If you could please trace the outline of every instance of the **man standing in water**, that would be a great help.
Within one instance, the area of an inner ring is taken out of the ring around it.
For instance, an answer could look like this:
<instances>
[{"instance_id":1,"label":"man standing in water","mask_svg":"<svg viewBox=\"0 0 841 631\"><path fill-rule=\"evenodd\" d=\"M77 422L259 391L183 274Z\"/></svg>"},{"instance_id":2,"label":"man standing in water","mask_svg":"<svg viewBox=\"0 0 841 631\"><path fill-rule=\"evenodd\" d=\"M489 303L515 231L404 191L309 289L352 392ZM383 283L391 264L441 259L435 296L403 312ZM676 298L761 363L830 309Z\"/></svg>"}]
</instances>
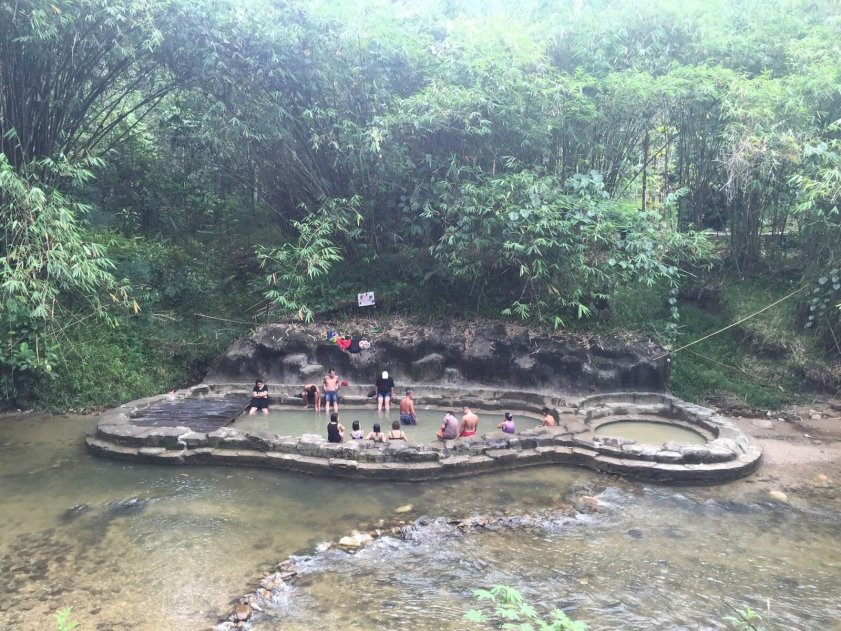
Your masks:
<instances>
[{"instance_id":1,"label":"man standing in water","mask_svg":"<svg viewBox=\"0 0 841 631\"><path fill-rule=\"evenodd\" d=\"M467 437L476 436L479 419L477 415L473 413L469 406L463 406L463 412L464 412L459 429L459 437Z\"/></svg>"},{"instance_id":2,"label":"man standing in water","mask_svg":"<svg viewBox=\"0 0 841 631\"><path fill-rule=\"evenodd\" d=\"M413 401L413 392L410 388L406 393L405 397L400 402L400 421L402 425L417 425L417 418Z\"/></svg>"},{"instance_id":3,"label":"man standing in water","mask_svg":"<svg viewBox=\"0 0 841 631\"><path fill-rule=\"evenodd\" d=\"M336 414L339 410L338 405L338 391L340 380L333 368L330 368L323 381L323 398L325 402L325 410L329 415L331 403L334 404Z\"/></svg>"}]
</instances>

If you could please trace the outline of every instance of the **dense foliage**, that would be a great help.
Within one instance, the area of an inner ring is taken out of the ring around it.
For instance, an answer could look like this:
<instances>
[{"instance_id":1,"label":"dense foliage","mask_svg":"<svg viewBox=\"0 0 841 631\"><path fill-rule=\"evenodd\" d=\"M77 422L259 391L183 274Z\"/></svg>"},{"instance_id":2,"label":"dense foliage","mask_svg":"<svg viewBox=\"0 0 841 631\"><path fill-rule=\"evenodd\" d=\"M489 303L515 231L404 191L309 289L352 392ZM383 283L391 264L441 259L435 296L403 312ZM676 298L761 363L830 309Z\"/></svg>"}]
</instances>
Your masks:
<instances>
[{"instance_id":1,"label":"dense foliage","mask_svg":"<svg viewBox=\"0 0 841 631\"><path fill-rule=\"evenodd\" d=\"M91 391L114 391L103 383L77 384L69 373L90 374L100 353L92 326L119 327L125 332L105 335L117 356L130 357L132 340L149 353L121 369L92 371L118 381L137 375L136 392L174 386L194 375L226 339L242 330L233 323L220 336L195 322L196 313L240 321L290 316L309 319L322 312L346 308L360 291L376 290L378 309L428 315L451 313L517 317L560 328L594 316L608 317L616 296L656 288L668 324L655 332L668 343L679 333L679 286L705 269L714 249L704 229L726 234L725 267L744 277L774 268L797 271L790 280L808 285L796 315L829 353L839 353L841 199L841 9L831 0L605 2L528 2L373 1L0 0L0 315L2 319L0 397L54 400L97 402ZM172 331L188 340L184 348L172 348Z\"/></svg>"}]
</instances>

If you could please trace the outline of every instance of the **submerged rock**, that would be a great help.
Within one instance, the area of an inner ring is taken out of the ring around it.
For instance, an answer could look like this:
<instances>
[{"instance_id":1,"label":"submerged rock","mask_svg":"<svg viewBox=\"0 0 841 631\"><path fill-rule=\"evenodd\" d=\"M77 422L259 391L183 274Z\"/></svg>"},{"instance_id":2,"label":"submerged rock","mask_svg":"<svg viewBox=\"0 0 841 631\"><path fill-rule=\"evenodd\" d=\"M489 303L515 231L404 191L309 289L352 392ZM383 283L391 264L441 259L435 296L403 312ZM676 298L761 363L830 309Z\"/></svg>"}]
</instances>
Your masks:
<instances>
[{"instance_id":1,"label":"submerged rock","mask_svg":"<svg viewBox=\"0 0 841 631\"><path fill-rule=\"evenodd\" d=\"M787 495L783 492L775 489L768 492L771 498L784 503L788 503L788 499Z\"/></svg>"}]
</instances>

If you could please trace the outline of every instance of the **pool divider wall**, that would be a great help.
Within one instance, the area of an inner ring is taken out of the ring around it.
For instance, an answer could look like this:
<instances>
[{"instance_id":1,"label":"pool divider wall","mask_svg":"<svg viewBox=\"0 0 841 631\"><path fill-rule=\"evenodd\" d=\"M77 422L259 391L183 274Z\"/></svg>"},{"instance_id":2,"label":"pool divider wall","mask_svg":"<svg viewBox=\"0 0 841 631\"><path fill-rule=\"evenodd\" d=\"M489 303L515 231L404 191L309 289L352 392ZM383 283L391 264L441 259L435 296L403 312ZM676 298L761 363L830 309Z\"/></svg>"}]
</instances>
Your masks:
<instances>
[{"instance_id":1,"label":"pool divider wall","mask_svg":"<svg viewBox=\"0 0 841 631\"><path fill-rule=\"evenodd\" d=\"M243 409L247 403L250 384L201 385L174 393L141 399L104 413L86 440L89 449L97 455L156 463L256 466L307 474L372 480L417 481L459 477L547 464L574 465L643 480L676 483L710 483L728 481L751 473L759 464L762 451L728 419L712 411L665 394L637 392L606 393L575 399L534 392L517 392L493 388L417 387L416 404L456 408L471 404L479 410L512 409L537 416L545 404L554 409L559 427L528 429L513 435L495 431L475 437L425 443L354 441L334 445L319 435L288 436L221 426L211 431L194 431L206 419L196 416L174 417L172 426L143 426L143 414L158 405L177 413L180 402L202 397L208 404L204 409L212 411L215 400L231 405L231 397L241 396ZM695 429L709 440L706 446L668 442L658 446L593 434L599 425L626 417L670 423ZM274 404L300 404L299 386L271 386ZM345 404L364 403L368 399L360 392L343 397ZM438 427L429 427L431 436Z\"/></svg>"}]
</instances>

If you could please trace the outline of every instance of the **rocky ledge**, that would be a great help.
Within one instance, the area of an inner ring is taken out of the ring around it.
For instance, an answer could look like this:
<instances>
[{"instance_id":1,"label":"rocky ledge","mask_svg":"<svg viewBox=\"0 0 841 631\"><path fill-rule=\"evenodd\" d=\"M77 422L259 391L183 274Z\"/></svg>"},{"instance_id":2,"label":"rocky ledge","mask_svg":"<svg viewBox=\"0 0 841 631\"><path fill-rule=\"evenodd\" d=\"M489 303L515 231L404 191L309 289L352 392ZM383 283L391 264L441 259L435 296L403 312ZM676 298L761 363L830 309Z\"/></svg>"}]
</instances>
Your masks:
<instances>
[{"instance_id":1,"label":"rocky ledge","mask_svg":"<svg viewBox=\"0 0 841 631\"><path fill-rule=\"evenodd\" d=\"M206 416L219 417L218 409L225 410L222 418L229 414L232 403L239 395L243 408L248 400L246 384L204 385L171 394L140 400L107 412L87 437L87 446L93 453L116 458L175 464L210 464L256 466L300 473L348 478L412 482L472 475L539 465L573 465L644 480L673 483L713 483L731 480L754 471L763 453L730 420L710 410L661 393L622 392L595 395L575 400L560 400L538 393L496 391L484 399L488 402L518 402L517 408L536 415L545 404L553 407L559 427L530 429L513 435L495 432L473 437L427 443L355 441L335 444L318 435L284 436L262 432L244 432L226 424L209 430ZM602 423L623 418L650 419L689 427L707 438L707 445L669 443L650 445L622 439L596 436L593 431ZM415 399L419 405L447 405L477 397L476 391L447 390L439 387L438 392ZM301 386L273 385L272 392L289 399ZM363 395L345 397L345 404L364 401ZM165 406L170 416L150 412ZM192 414L178 415L179 403ZM194 405L198 397L204 405ZM155 419L155 426L145 419Z\"/></svg>"},{"instance_id":2,"label":"rocky ledge","mask_svg":"<svg viewBox=\"0 0 841 631\"><path fill-rule=\"evenodd\" d=\"M514 324L449 321L426 327L407 324L396 320L375 332L371 326L330 324L307 325L271 324L260 327L252 337L238 339L217 361L206 378L207 383L253 383L258 376L272 383L319 383L329 367L335 368L342 378L355 383L372 384L381 371L388 370L397 382L500 385L530 389L548 388L568 392L608 391L630 389L662 392L668 379L669 365L664 347L647 340L625 340L609 336L575 336L567 334L539 334ZM345 352L325 338L329 329L368 340L371 347L358 353Z\"/></svg>"}]
</instances>

